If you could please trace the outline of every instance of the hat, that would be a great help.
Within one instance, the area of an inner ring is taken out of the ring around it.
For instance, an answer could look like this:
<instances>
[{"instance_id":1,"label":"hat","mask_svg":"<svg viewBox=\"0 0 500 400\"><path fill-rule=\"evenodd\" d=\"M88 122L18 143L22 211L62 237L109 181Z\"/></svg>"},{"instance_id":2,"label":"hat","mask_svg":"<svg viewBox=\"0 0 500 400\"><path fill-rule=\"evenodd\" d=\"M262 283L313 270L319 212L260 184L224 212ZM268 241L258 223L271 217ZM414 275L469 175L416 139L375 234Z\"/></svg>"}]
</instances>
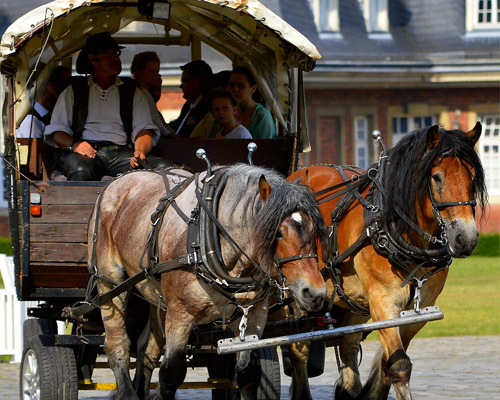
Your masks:
<instances>
[{"instance_id":1,"label":"hat","mask_svg":"<svg viewBox=\"0 0 500 400\"><path fill-rule=\"evenodd\" d=\"M92 35L88 38L84 47L83 50L90 54L94 53L100 50L119 49L125 48L123 46L119 46L117 42L113 39L109 32L103 32Z\"/></svg>"},{"instance_id":2,"label":"hat","mask_svg":"<svg viewBox=\"0 0 500 400\"><path fill-rule=\"evenodd\" d=\"M100 51L98 50L121 49L125 47L119 45L112 37L109 32L102 32L93 35L89 37L86 41L85 45L82 50L79 54L77 58L76 65L76 69L77 73L82 74L91 74L93 69L91 64L88 59L88 55Z\"/></svg>"}]
</instances>

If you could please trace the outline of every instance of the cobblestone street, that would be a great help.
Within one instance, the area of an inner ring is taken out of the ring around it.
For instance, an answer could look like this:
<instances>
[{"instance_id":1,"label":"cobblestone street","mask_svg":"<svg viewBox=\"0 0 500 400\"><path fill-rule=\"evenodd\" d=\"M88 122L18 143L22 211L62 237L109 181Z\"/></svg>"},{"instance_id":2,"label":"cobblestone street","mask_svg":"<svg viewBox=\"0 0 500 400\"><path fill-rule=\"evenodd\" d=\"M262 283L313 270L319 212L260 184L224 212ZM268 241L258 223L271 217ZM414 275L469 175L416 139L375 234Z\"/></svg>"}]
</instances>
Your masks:
<instances>
[{"instance_id":1,"label":"cobblestone street","mask_svg":"<svg viewBox=\"0 0 500 400\"><path fill-rule=\"evenodd\" d=\"M500 399L500 336L490 336L488 337L465 337L417 339L411 343L409 353L413 366L411 386L415 399L442 400L454 399L473 400L491 400ZM338 376L333 348L328 348L325 374L310 380L314 400L333 399L333 386ZM19 364L1 363L0 368L0 400L19 400L18 380L19 376ZM366 380L372 359L378 347L378 342L368 342L363 344L363 360L361 366L362 379ZM178 390L177 400L202 400L212 398L209 390ZM110 392L80 391L79 400L93 400L106 399ZM204 381L207 376L203 369L188 370L186 381ZM113 382L110 370L98 370L94 375L94 381ZM290 378L282 374L281 399L290 399L288 392ZM389 399L393 400L395 396L391 393Z\"/></svg>"}]
</instances>

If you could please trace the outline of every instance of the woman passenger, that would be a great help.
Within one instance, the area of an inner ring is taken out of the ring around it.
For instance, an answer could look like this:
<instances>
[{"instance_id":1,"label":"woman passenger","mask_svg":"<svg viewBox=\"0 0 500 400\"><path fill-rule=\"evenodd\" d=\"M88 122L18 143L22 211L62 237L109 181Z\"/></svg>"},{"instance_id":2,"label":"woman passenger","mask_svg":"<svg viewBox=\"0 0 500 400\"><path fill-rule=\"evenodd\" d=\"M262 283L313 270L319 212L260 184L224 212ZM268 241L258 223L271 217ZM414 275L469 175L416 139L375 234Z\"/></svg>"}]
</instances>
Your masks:
<instances>
[{"instance_id":1,"label":"woman passenger","mask_svg":"<svg viewBox=\"0 0 500 400\"><path fill-rule=\"evenodd\" d=\"M249 68L242 66L234 68L231 74L229 86L230 90L234 95L238 103L239 113L239 119L242 125L246 127L254 139L271 139L276 137L276 127L271 112L265 108L262 104L256 102L253 97L254 94L257 90L257 85Z\"/></svg>"}]
</instances>

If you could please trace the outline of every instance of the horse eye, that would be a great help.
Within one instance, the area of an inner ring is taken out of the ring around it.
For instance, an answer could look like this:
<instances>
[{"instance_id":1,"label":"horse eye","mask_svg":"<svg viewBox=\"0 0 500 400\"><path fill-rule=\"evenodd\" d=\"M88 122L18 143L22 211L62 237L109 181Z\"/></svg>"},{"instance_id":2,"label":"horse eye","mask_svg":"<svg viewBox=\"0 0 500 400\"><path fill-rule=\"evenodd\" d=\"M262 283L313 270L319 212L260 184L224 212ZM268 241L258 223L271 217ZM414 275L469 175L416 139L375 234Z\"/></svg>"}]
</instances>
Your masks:
<instances>
[{"instance_id":1,"label":"horse eye","mask_svg":"<svg viewBox=\"0 0 500 400\"><path fill-rule=\"evenodd\" d=\"M276 238L279 239L283 238L283 233L281 229L279 229L276 235Z\"/></svg>"},{"instance_id":2,"label":"horse eye","mask_svg":"<svg viewBox=\"0 0 500 400\"><path fill-rule=\"evenodd\" d=\"M436 174L434 174L433 176L432 174L432 179L433 179L435 183L441 183L442 181L440 175Z\"/></svg>"}]
</instances>

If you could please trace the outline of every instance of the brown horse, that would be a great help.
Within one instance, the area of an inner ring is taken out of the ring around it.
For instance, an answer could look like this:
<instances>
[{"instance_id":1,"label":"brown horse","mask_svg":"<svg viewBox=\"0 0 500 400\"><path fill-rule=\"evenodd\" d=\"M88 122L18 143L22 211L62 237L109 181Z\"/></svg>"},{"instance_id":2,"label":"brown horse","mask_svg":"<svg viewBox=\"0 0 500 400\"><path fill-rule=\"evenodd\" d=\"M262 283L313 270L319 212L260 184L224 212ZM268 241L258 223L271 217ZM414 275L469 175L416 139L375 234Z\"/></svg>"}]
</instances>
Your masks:
<instances>
[{"instance_id":1,"label":"brown horse","mask_svg":"<svg viewBox=\"0 0 500 400\"><path fill-rule=\"evenodd\" d=\"M289 181L307 183L317 195L323 217L330 226L330 262L322 272L328 271L327 296L332 315L343 326L367 322L370 317L375 321L397 318L402 310L432 306L443 289L452 257L465 257L471 254L477 243L478 233L476 226L474 210L476 197L484 209L486 198L483 169L474 148L481 134L481 126L478 122L470 132L444 130L434 126L411 133L365 174L362 170L350 167L332 166L311 166L300 170L290 176ZM382 346L373 364L371 374L363 387L358 372L358 356L362 333L342 337L338 344L341 358L340 376L335 389L335 399L386 399L392 383L398 399L411 399L409 384L412 365L406 353L409 343L425 323L421 323L377 331ZM291 346L290 356L293 367L292 397L296 399L310 399L306 366L309 348L304 342Z\"/></svg>"},{"instance_id":2,"label":"brown horse","mask_svg":"<svg viewBox=\"0 0 500 400\"><path fill-rule=\"evenodd\" d=\"M147 395L152 371L164 343L165 349L160 371L160 386L158 397L172 400L186 373L186 348L191 330L195 325L206 324L218 319L224 314L237 332L240 320L239 337L251 334L262 334L271 300L289 289L303 310L312 311L321 309L326 295L326 285L319 271L315 250L317 241L325 237L326 229L314 197L305 186L291 184L271 170L245 165L218 168L210 178L201 176L195 177L183 170L171 170L161 175L151 171L129 173L109 184L98 201L89 225L89 259L98 271L100 293L107 292L144 268L158 267L161 273L161 285L152 277L134 286L153 305L151 317L157 316L160 305L164 310L164 331L159 325L159 318L152 318L152 331L141 366L141 374L137 388L141 397ZM129 375L130 342L126 334L125 318L130 290L112 299L101 311L106 333L105 349L118 386L112 397L122 400L138 398ZM250 352L241 352L237 358L236 377L242 399L255 397L255 381L244 382L245 370L250 360ZM241 310L231 322L230 315Z\"/></svg>"}]
</instances>

